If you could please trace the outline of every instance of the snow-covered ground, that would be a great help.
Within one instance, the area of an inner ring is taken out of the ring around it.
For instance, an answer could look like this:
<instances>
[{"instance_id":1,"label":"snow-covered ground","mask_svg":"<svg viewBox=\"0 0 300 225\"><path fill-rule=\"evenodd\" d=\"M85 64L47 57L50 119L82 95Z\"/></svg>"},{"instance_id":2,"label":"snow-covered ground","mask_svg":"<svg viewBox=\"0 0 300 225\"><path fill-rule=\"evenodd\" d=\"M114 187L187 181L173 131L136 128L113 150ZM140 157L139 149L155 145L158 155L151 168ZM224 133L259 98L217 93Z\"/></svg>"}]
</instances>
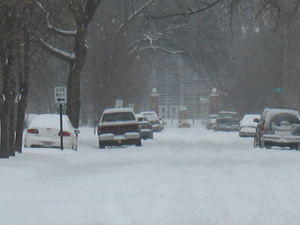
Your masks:
<instances>
[{"instance_id":1,"label":"snow-covered ground","mask_svg":"<svg viewBox=\"0 0 300 225\"><path fill-rule=\"evenodd\" d=\"M100 149L93 128L81 127L78 151L54 149L24 148L22 153L8 159L0 159L0 225L194 225L205 225L218 224L222 225L285 224L300 224L300 152L294 150L254 149L252 138L239 138L237 132L215 132L199 125L184 129L169 125L162 133L155 133L154 140L143 141L143 147L124 147Z\"/></svg>"}]
</instances>

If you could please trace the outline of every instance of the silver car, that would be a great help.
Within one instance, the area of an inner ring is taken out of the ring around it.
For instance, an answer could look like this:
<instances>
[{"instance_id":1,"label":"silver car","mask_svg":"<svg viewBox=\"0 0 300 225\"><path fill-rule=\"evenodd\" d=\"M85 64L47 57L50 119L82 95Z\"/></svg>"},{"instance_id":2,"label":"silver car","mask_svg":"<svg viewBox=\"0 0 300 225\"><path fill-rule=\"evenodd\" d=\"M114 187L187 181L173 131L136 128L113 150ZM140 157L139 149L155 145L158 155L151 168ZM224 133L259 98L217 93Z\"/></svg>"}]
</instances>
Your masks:
<instances>
[{"instance_id":1,"label":"silver car","mask_svg":"<svg viewBox=\"0 0 300 225\"><path fill-rule=\"evenodd\" d=\"M300 145L300 116L298 111L294 109L282 108L271 108L267 110L265 117L255 121L259 123L258 124L254 140L254 147L258 146L261 148L270 148L274 146L283 147L287 147L291 149L299 149Z\"/></svg>"}]
</instances>

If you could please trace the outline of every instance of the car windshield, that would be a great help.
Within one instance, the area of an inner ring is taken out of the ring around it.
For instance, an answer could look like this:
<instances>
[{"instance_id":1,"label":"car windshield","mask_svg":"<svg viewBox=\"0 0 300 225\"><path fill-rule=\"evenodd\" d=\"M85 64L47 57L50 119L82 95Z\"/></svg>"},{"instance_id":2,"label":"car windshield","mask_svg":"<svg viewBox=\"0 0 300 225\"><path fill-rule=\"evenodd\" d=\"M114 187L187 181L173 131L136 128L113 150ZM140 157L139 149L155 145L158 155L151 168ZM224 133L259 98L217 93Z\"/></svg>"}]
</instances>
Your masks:
<instances>
[{"instance_id":1,"label":"car windshield","mask_svg":"<svg viewBox=\"0 0 300 225\"><path fill-rule=\"evenodd\" d=\"M236 114L228 113L224 113L223 115L223 113L218 116L222 118L228 117L226 118L238 118Z\"/></svg>"},{"instance_id":2,"label":"car windshield","mask_svg":"<svg viewBox=\"0 0 300 225\"><path fill-rule=\"evenodd\" d=\"M114 113L104 114L102 120L102 122L106 122L123 121L130 121L135 120L135 118L131 112L121 112L119 113Z\"/></svg>"},{"instance_id":3,"label":"car windshield","mask_svg":"<svg viewBox=\"0 0 300 225\"><path fill-rule=\"evenodd\" d=\"M225 118L219 118L217 121L220 123L228 122L232 123L236 123L239 121L235 118L223 117Z\"/></svg>"},{"instance_id":4,"label":"car windshield","mask_svg":"<svg viewBox=\"0 0 300 225\"><path fill-rule=\"evenodd\" d=\"M282 121L286 121L290 123L291 124L299 124L300 122L298 118L294 115L289 113L278 113L280 114L276 114L271 120L271 123L281 123Z\"/></svg>"}]
</instances>

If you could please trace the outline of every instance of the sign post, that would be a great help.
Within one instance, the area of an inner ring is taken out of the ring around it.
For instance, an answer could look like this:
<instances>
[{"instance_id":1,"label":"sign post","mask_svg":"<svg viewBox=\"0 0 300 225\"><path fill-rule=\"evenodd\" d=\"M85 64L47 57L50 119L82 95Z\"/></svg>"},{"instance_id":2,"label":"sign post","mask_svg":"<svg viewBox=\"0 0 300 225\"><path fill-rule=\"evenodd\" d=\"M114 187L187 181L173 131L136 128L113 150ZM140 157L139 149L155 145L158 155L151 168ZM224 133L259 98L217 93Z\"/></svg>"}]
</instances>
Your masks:
<instances>
[{"instance_id":1,"label":"sign post","mask_svg":"<svg viewBox=\"0 0 300 225\"><path fill-rule=\"evenodd\" d=\"M63 150L63 128L62 111L62 105L63 103L67 103L67 88L65 87L55 87L55 103L59 104L60 114L60 134L61 146L61 150Z\"/></svg>"}]
</instances>

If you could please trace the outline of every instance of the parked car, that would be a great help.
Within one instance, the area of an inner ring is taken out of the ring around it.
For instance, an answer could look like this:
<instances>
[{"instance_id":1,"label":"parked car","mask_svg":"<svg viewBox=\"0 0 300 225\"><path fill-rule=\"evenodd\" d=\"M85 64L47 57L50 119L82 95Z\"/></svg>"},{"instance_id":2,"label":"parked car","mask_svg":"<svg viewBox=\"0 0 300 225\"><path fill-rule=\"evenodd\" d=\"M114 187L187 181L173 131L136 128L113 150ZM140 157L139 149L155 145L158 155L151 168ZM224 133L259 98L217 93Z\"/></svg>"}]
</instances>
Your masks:
<instances>
[{"instance_id":1,"label":"parked car","mask_svg":"<svg viewBox=\"0 0 300 225\"><path fill-rule=\"evenodd\" d=\"M140 127L134 112L131 108L114 108L110 109L103 110L102 116L99 123L98 130L98 134L99 146L102 150L106 146L113 146L132 145L141 146Z\"/></svg>"},{"instance_id":2,"label":"parked car","mask_svg":"<svg viewBox=\"0 0 300 225\"><path fill-rule=\"evenodd\" d=\"M217 114L213 114L209 115L206 125L206 127L208 130L212 129L215 124L215 122L218 116Z\"/></svg>"},{"instance_id":3,"label":"parked car","mask_svg":"<svg viewBox=\"0 0 300 225\"><path fill-rule=\"evenodd\" d=\"M25 147L36 147L57 148L61 148L60 118L60 114L42 114L34 117L28 127L26 131L24 140L25 144ZM77 138L80 130L74 129L67 115L62 115L63 126L63 130L62 134L63 138L63 148L77 150Z\"/></svg>"},{"instance_id":4,"label":"parked car","mask_svg":"<svg viewBox=\"0 0 300 225\"><path fill-rule=\"evenodd\" d=\"M154 137L153 132L153 128L151 123L150 122L144 115L140 114L136 114L138 121L138 122L140 126L140 133L141 139L153 139Z\"/></svg>"},{"instance_id":5,"label":"parked car","mask_svg":"<svg viewBox=\"0 0 300 225\"><path fill-rule=\"evenodd\" d=\"M191 126L191 125L188 121L184 120L185 121L179 121L178 128L190 128Z\"/></svg>"},{"instance_id":6,"label":"parked car","mask_svg":"<svg viewBox=\"0 0 300 225\"><path fill-rule=\"evenodd\" d=\"M139 113L143 115L150 121L151 125L152 123L153 131L156 132L161 132L161 126L159 118L155 111L146 111Z\"/></svg>"},{"instance_id":7,"label":"parked car","mask_svg":"<svg viewBox=\"0 0 300 225\"><path fill-rule=\"evenodd\" d=\"M259 119L261 115L259 114L246 114L242 119L239 124L239 136L242 137L254 137L256 132L257 122L254 122L255 119Z\"/></svg>"},{"instance_id":8,"label":"parked car","mask_svg":"<svg viewBox=\"0 0 300 225\"><path fill-rule=\"evenodd\" d=\"M216 131L238 131L239 129L239 123L240 121L237 113L236 112L228 111L221 111L218 115L217 120L216 118L215 124L213 128Z\"/></svg>"},{"instance_id":9,"label":"parked car","mask_svg":"<svg viewBox=\"0 0 300 225\"><path fill-rule=\"evenodd\" d=\"M259 120L257 119L254 121L258 123L254 140L254 147L258 146L261 148L270 148L274 146L283 147L288 147L291 149L299 149L300 137L300 116L298 111L294 109L284 108L266 108L263 113Z\"/></svg>"},{"instance_id":10,"label":"parked car","mask_svg":"<svg viewBox=\"0 0 300 225\"><path fill-rule=\"evenodd\" d=\"M167 122L161 118L159 118L160 126L161 126L161 130L164 130L165 126L166 123L167 125Z\"/></svg>"}]
</instances>

